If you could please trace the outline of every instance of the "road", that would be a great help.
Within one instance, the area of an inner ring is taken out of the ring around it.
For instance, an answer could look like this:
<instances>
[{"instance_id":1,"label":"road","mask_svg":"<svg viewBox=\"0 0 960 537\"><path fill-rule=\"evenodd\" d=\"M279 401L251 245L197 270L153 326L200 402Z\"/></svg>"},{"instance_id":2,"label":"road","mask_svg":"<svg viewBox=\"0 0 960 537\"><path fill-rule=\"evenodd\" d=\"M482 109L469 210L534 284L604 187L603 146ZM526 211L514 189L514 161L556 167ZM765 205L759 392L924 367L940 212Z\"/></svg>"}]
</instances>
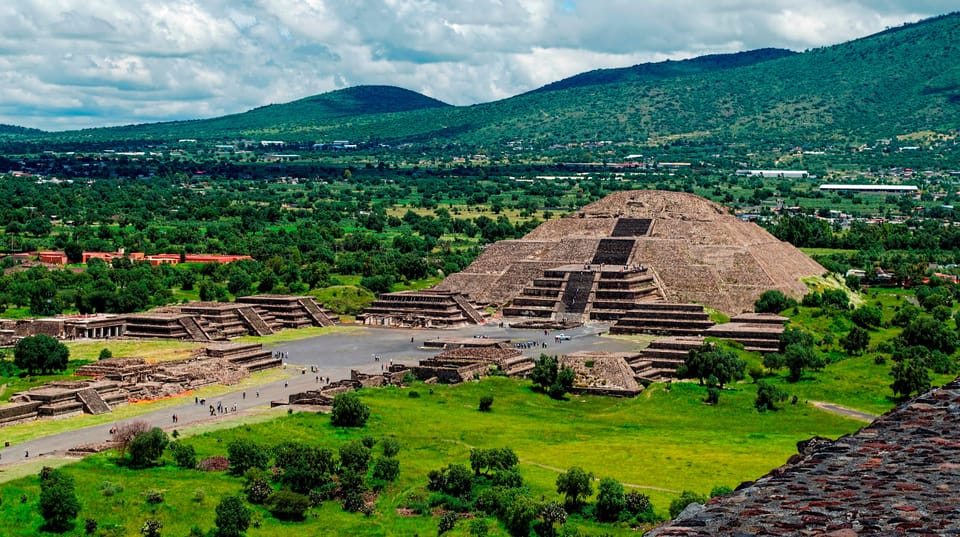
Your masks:
<instances>
[{"instance_id":1,"label":"road","mask_svg":"<svg viewBox=\"0 0 960 537\"><path fill-rule=\"evenodd\" d=\"M629 351L637 349L637 344L621 339L598 337L598 333L606 330L607 326L591 324L562 332L571 340L555 343L555 331L545 335L542 330L511 329L492 323L450 330L366 328L334 333L272 346L271 350L285 353L290 378L243 391L234 391L200 405L191 397L185 397L182 405L155 411L115 423L88 427L36 439L0 450L0 472L5 467L42 457L61 456L72 447L109 440L112 426L135 421L144 421L151 425L170 431L216 420L230 419L259 408L266 408L272 400L285 402L290 394L317 388L317 376L328 377L332 380L349 378L351 369L373 374L392 363L414 365L421 359L437 354L437 349L422 349L423 342L429 339L459 337L507 338L514 342L533 341L538 345L522 351L534 358L542 353L566 353L585 350ZM208 406L219 404L230 410L236 405L237 411L211 415ZM310 366L317 366L318 373L310 373ZM300 375L301 366L307 370ZM374 355L379 355L379 361L374 360ZM175 414L178 422L172 422Z\"/></svg>"}]
</instances>

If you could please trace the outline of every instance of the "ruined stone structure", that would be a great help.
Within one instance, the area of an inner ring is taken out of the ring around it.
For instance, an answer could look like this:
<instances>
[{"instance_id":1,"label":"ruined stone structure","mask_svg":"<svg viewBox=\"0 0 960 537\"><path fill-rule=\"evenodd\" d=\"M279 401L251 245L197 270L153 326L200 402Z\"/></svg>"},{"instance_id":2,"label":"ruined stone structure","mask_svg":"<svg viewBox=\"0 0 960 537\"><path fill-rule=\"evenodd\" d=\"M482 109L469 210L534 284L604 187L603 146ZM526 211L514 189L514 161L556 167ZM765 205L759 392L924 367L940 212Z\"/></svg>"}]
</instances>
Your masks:
<instances>
[{"instance_id":1,"label":"ruined stone structure","mask_svg":"<svg viewBox=\"0 0 960 537\"><path fill-rule=\"evenodd\" d=\"M634 372L629 363L638 359L638 353L615 353L585 351L564 355L559 358L559 366L572 368L576 375L572 392L582 394L627 397L633 397L639 394L644 388L634 379Z\"/></svg>"},{"instance_id":2,"label":"ruined stone structure","mask_svg":"<svg viewBox=\"0 0 960 537\"><path fill-rule=\"evenodd\" d=\"M259 344L235 344L223 343L209 346L188 359L155 363L138 358L110 358L85 365L77 371L77 376L88 376L91 380L57 381L13 395L9 404L0 407L0 426L41 417L56 417L82 413L99 414L110 412L113 407L135 400L151 399L178 394L210 384L234 384L253 372L280 366L283 362Z\"/></svg>"},{"instance_id":3,"label":"ruined stone structure","mask_svg":"<svg viewBox=\"0 0 960 537\"><path fill-rule=\"evenodd\" d=\"M485 320L484 315L461 294L457 292L427 290L429 291L408 291L383 294L358 316L357 320L367 325L402 327L447 328L453 328L473 324L482 324Z\"/></svg>"},{"instance_id":4,"label":"ruined stone structure","mask_svg":"<svg viewBox=\"0 0 960 537\"><path fill-rule=\"evenodd\" d=\"M677 366L683 363L690 350L700 347L707 337L732 340L742 344L746 350L761 352L777 352L779 348L779 339L785 328L788 318L777 315L767 314L745 313L732 318L729 323L717 324L709 324L707 328L693 331L695 335L661 337L651 342L635 359L627 362L633 368L637 381L646 384L674 379ZM611 332L621 326L619 322L611 328Z\"/></svg>"},{"instance_id":5,"label":"ruined stone structure","mask_svg":"<svg viewBox=\"0 0 960 537\"><path fill-rule=\"evenodd\" d=\"M615 321L654 301L675 304L698 303L732 315L751 310L753 303L764 290L777 289L795 297L807 292L800 278L822 274L825 269L790 245L780 241L755 224L742 222L715 203L687 193L656 191L630 191L611 194L568 217L549 220L519 240L500 241L487 247L483 254L462 272L448 276L436 289L462 293L475 303L503 306L505 315L564 320L575 318Z\"/></svg>"},{"instance_id":6,"label":"ruined stone structure","mask_svg":"<svg viewBox=\"0 0 960 537\"><path fill-rule=\"evenodd\" d=\"M328 310L320 307L314 298L309 296L273 295L256 295L236 298L238 303L251 305L269 327L273 331L285 328L302 328L308 326L333 326L335 315Z\"/></svg>"},{"instance_id":7,"label":"ruined stone structure","mask_svg":"<svg viewBox=\"0 0 960 537\"><path fill-rule=\"evenodd\" d=\"M798 444L799 454L755 482L742 484L735 492L712 500L704 507L690 507L673 520L647 534L654 537L683 537L729 535L758 536L789 536L800 535L846 537L874 535L960 535L960 408L960 383L958 379L895 408L855 434L842 437L835 441L816 439Z\"/></svg>"}]
</instances>

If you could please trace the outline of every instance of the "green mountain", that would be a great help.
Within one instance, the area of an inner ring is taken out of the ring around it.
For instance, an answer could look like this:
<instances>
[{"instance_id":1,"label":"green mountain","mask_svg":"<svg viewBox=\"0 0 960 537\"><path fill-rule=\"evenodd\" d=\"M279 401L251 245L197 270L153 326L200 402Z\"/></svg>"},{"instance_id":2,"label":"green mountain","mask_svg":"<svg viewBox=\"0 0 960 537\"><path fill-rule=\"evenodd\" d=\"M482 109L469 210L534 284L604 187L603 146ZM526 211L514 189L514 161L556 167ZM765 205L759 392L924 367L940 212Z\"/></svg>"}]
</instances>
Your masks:
<instances>
[{"instance_id":1,"label":"green mountain","mask_svg":"<svg viewBox=\"0 0 960 537\"><path fill-rule=\"evenodd\" d=\"M217 119L81 131L85 139L265 138L303 141L341 139L390 143L462 144L483 148L518 140L539 146L604 140L659 144L685 139L756 144L853 143L921 131L947 132L960 126L960 14L954 13L906 25L842 44L791 54L781 51L757 51L737 57L704 59L639 66L615 73L593 72L502 101L456 108L402 89L381 87L353 88ZM57 140L79 139L77 132L57 134Z\"/></svg>"},{"instance_id":2,"label":"green mountain","mask_svg":"<svg viewBox=\"0 0 960 537\"><path fill-rule=\"evenodd\" d=\"M179 138L224 139L268 134L305 139L297 132L304 131L313 132L325 125L340 125L352 118L451 107L446 103L406 89L389 86L370 86L353 87L317 95L284 104L272 104L241 113L209 119L168 122L83 130L58 133L55 139L69 139L81 135L84 140L97 139L121 140L128 139L152 139L167 140Z\"/></svg>"},{"instance_id":3,"label":"green mountain","mask_svg":"<svg viewBox=\"0 0 960 537\"><path fill-rule=\"evenodd\" d=\"M5 124L0 124L0 137L20 136L29 135L34 135L43 134L44 131L37 129Z\"/></svg>"},{"instance_id":4,"label":"green mountain","mask_svg":"<svg viewBox=\"0 0 960 537\"><path fill-rule=\"evenodd\" d=\"M714 54L678 61L669 60L661 62L640 64L624 68L600 69L583 73L549 84L528 93L540 93L580 87L619 83L637 83L661 80L676 77L701 74L755 64L796 54L795 52L784 49L766 48L730 54Z\"/></svg>"}]
</instances>

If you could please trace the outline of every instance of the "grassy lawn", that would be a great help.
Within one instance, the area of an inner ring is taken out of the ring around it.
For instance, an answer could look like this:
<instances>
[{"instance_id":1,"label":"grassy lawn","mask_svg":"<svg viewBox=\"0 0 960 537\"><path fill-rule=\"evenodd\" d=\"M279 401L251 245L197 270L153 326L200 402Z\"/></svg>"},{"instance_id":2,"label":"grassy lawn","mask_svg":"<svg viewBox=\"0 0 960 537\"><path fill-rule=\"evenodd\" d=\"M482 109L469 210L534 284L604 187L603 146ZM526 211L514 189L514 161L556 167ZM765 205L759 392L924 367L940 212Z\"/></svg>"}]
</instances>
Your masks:
<instances>
[{"instance_id":1,"label":"grassy lawn","mask_svg":"<svg viewBox=\"0 0 960 537\"><path fill-rule=\"evenodd\" d=\"M412 491L423 490L427 472L451 463L468 464L470 447L512 447L521 460L520 468L534 495L557 499L554 485L558 472L576 464L600 477L613 477L631 486L646 487L659 514L665 514L671 498L684 488L706 494L715 485L734 486L743 481L755 479L784 462L796 449L796 442L816 434L832 437L855 431L863 424L823 412L806 405L787 406L778 412L760 414L753 410L754 385L740 384L722 394L718 407L703 405L704 389L692 384L655 385L635 399L576 397L556 402L531 391L529 383L499 377L453 387L416 385L409 389L390 388L361 391L361 396L373 411L366 428L356 430L332 429L327 416L301 412L262 423L255 420L230 429L211 428L183 440L196 448L199 456L225 455L228 442L243 436L271 446L285 440L300 440L331 448L367 435L379 438L392 434L402 443L400 478L380 495L373 516L342 512L339 505L329 501L312 511L303 523L281 523L259 507L253 507L261 527L248 530L250 537L298 535L428 535L436 531L437 519L427 516L402 516L395 511ZM223 495L240 493L243 480L222 474L180 470L172 466L136 471L118 466L109 454L92 457L66 467L76 480L82 507L78 520L97 518L101 529L123 527L108 535L134 535L145 519L154 518L164 522L164 535L185 535L195 523L207 531L212 525L212 510ZM34 535L41 521L36 511L38 479L33 475L0 485L3 499L27 496L27 503L6 501L0 515L0 527L6 528L10 537ZM589 534L636 535L634 530L574 520ZM164 491L165 501L157 506L147 505L141 494L150 488ZM480 395L494 395L493 412L481 413L476 410ZM122 485L122 491L109 496L102 493L104 482ZM461 522L449 535L467 536L467 523ZM492 535L506 535L494 521ZM409 398L410 389L419 391L421 398ZM204 499L196 501L199 489Z\"/></svg>"},{"instance_id":2,"label":"grassy lawn","mask_svg":"<svg viewBox=\"0 0 960 537\"><path fill-rule=\"evenodd\" d=\"M112 412L98 415L84 414L64 419L44 419L3 427L0 433L3 441L8 441L14 445L37 438L87 427L119 421L151 412L181 405L196 396L211 399L223 394L245 389L252 389L263 384L273 382L288 377L293 372L283 369L273 369L255 373L235 385L212 385L164 399L136 402L114 408Z\"/></svg>"},{"instance_id":3,"label":"grassy lawn","mask_svg":"<svg viewBox=\"0 0 960 537\"><path fill-rule=\"evenodd\" d=\"M266 336L244 336L232 339L231 342L242 343L260 343L265 346L310 338L332 333L348 333L358 328L354 326L343 326L339 325L328 327L309 327L292 330L285 330Z\"/></svg>"},{"instance_id":4,"label":"grassy lawn","mask_svg":"<svg viewBox=\"0 0 960 537\"><path fill-rule=\"evenodd\" d=\"M129 357L142 358L148 361L169 361L189 358L193 352L204 347L204 344L182 341L146 340L108 340L100 341L65 342L70 351L71 359L96 361L102 349L106 348L110 350L113 357Z\"/></svg>"}]
</instances>

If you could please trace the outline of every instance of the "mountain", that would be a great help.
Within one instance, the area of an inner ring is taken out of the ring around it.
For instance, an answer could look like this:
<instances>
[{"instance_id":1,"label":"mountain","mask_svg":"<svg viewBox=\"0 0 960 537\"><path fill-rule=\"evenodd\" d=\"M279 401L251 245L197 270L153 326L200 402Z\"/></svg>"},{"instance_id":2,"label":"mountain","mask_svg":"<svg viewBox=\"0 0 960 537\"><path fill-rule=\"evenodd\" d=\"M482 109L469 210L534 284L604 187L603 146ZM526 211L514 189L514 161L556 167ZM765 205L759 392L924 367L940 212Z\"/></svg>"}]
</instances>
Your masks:
<instances>
[{"instance_id":1,"label":"mountain","mask_svg":"<svg viewBox=\"0 0 960 537\"><path fill-rule=\"evenodd\" d=\"M678 61L669 60L661 62L640 64L625 68L599 69L579 74L544 86L527 93L541 93L580 87L619 83L635 83L653 81L682 76L694 75L745 66L793 55L797 53L785 49L765 48L750 51L728 54L714 54Z\"/></svg>"},{"instance_id":2,"label":"mountain","mask_svg":"<svg viewBox=\"0 0 960 537\"><path fill-rule=\"evenodd\" d=\"M390 143L416 142L440 146L459 144L483 148L517 140L540 147L603 140L661 144L686 140L754 144L854 143L921 131L949 132L960 127L960 14L954 13L891 29L849 42L795 54L770 49L726 57L643 65L623 70L587 73L516 97L473 106L453 107L403 89L382 87L353 88L221 118L56 134L53 140L91 140L264 137L303 141L341 139Z\"/></svg>"},{"instance_id":3,"label":"mountain","mask_svg":"<svg viewBox=\"0 0 960 537\"><path fill-rule=\"evenodd\" d=\"M307 129L313 132L324 125L337 125L362 116L393 114L401 112L452 107L449 104L406 89L390 86L369 85L353 87L312 96L288 103L262 106L243 113L228 115L210 119L179 121L82 130L57 133L53 139L69 139L75 137L118 140L139 138L165 140L181 138L220 139L266 135L273 137Z\"/></svg>"},{"instance_id":4,"label":"mountain","mask_svg":"<svg viewBox=\"0 0 960 537\"><path fill-rule=\"evenodd\" d=\"M30 128L13 125L0 124L0 137L32 135L42 134L44 131L37 129Z\"/></svg>"}]
</instances>

